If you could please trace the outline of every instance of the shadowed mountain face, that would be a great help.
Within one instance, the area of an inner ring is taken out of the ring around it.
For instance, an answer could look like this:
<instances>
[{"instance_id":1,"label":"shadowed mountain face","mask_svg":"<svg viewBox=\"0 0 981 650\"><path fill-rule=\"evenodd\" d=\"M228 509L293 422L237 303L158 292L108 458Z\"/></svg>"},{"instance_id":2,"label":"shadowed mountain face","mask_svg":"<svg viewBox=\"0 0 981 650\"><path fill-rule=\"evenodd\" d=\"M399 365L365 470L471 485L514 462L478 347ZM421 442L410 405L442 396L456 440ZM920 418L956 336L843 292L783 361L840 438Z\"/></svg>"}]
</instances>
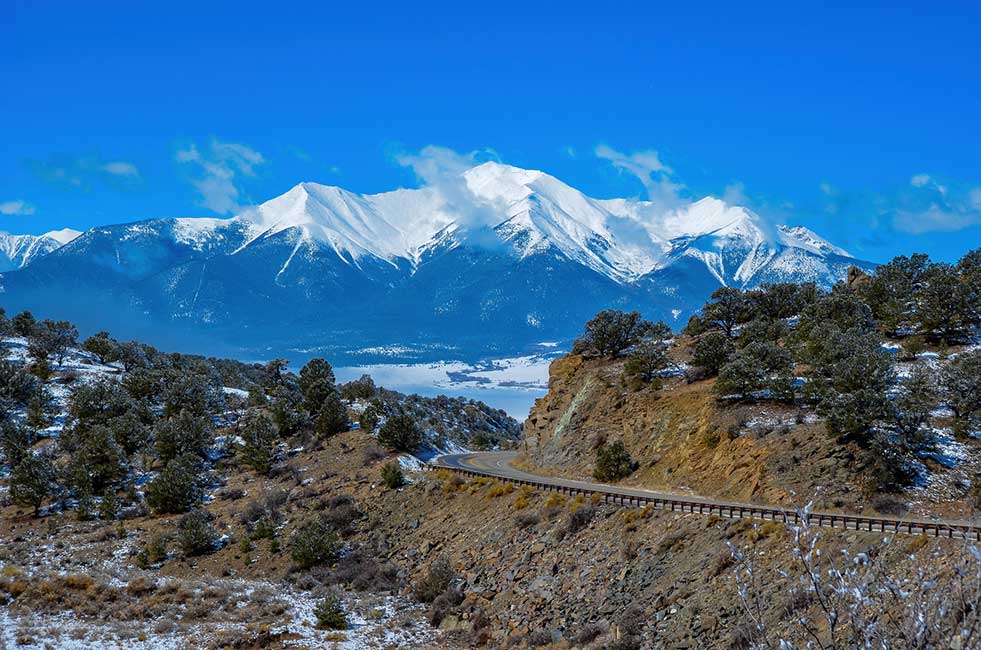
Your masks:
<instances>
[{"instance_id":1,"label":"shadowed mountain face","mask_svg":"<svg viewBox=\"0 0 981 650\"><path fill-rule=\"evenodd\" d=\"M605 308L634 309L679 328L719 285L750 287L769 282L813 282L826 287L844 278L850 264L871 268L805 228L776 227L750 211L709 197L667 213L642 200L595 200L541 172L487 162L460 175L456 189L428 188L362 196L336 188L307 183L232 219L163 219L100 227L53 245L0 275L0 300L8 311L29 308L43 315L74 319L85 331L109 326L115 334L203 352L265 357L283 353L295 360L318 354L365 360L360 348L398 346L404 359L469 358L521 352L539 341L569 341L595 312Z\"/></svg>"}]
</instances>

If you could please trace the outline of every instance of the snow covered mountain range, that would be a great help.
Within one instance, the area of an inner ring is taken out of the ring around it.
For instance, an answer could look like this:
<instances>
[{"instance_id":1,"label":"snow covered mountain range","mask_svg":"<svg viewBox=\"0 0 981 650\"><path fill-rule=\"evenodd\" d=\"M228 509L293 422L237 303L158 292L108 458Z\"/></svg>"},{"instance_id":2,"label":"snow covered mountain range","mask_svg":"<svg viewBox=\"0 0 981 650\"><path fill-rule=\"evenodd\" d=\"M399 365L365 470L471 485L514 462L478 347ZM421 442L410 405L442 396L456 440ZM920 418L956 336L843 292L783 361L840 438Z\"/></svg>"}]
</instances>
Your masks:
<instances>
[{"instance_id":1,"label":"snow covered mountain range","mask_svg":"<svg viewBox=\"0 0 981 650\"><path fill-rule=\"evenodd\" d=\"M545 173L489 162L472 168L442 185L365 195L313 183L301 183L284 194L230 219L196 218L159 219L94 228L80 235L50 233L31 244L40 252L20 256L21 245L3 245L13 270L0 275L0 301L8 310L24 308L75 320L84 328L112 328L114 333L214 352L249 351L257 355L288 354L292 360L318 353L359 356L358 350L398 347L409 358L474 357L516 352L540 341L566 341L578 334L584 321L601 308L638 309L647 316L680 327L718 285L749 287L768 282L814 282L827 287L844 277L849 264L872 268L807 229L772 224L750 210L709 197L666 212L649 202L629 199L595 200Z\"/></svg>"},{"instance_id":2,"label":"snow covered mountain range","mask_svg":"<svg viewBox=\"0 0 981 650\"><path fill-rule=\"evenodd\" d=\"M40 235L14 235L0 230L0 272L22 268L34 260L51 252L69 242L81 234L78 230L65 229L51 232Z\"/></svg>"}]
</instances>

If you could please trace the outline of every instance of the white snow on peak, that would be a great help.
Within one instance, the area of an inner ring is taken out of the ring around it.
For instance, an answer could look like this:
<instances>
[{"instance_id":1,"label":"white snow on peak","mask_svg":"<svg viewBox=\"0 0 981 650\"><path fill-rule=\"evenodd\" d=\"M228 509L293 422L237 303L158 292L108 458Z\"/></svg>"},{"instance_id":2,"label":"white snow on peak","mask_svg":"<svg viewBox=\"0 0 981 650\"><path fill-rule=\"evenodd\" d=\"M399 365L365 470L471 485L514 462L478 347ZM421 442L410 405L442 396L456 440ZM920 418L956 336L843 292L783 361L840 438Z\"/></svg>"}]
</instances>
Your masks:
<instances>
[{"instance_id":1,"label":"white snow on peak","mask_svg":"<svg viewBox=\"0 0 981 650\"><path fill-rule=\"evenodd\" d=\"M242 248L288 230L294 238L294 255L303 246L331 248L342 259L357 264L360 258L370 256L393 263L400 258L417 265L422 254L439 245L459 246L472 232L492 230L521 257L552 249L618 282L628 282L672 263L683 255L700 258L720 280L729 276L745 281L773 259L780 249L791 247L819 255L848 255L805 228L778 227L751 211L710 196L665 213L648 201L633 199L594 199L546 173L488 161L442 183L417 189L403 189L371 195L356 194L338 187L306 182L236 218L250 224L251 236ZM726 251L739 250L739 268L726 269ZM201 223L201 233L214 225Z\"/></svg>"},{"instance_id":2,"label":"white snow on peak","mask_svg":"<svg viewBox=\"0 0 981 650\"><path fill-rule=\"evenodd\" d=\"M0 231L0 271L7 271L22 268L34 260L47 254L78 237L82 233L67 228L62 230L49 232L41 235L24 234L16 235Z\"/></svg>"},{"instance_id":3,"label":"white snow on peak","mask_svg":"<svg viewBox=\"0 0 981 650\"><path fill-rule=\"evenodd\" d=\"M51 231L43 234L41 237L46 237L54 240L63 246L80 236L83 232L68 228L65 228L60 230Z\"/></svg>"},{"instance_id":4,"label":"white snow on peak","mask_svg":"<svg viewBox=\"0 0 981 650\"><path fill-rule=\"evenodd\" d=\"M283 261L282 271L297 257L331 250L345 263L361 267L361 258L374 258L397 266L400 259L416 267L428 251L451 249L464 243L502 245L503 251L522 257L548 252L562 255L623 284L687 258L700 260L721 281L747 281L787 249L818 256L849 255L805 228L776 226L750 210L709 196L666 212L648 201L628 198L594 199L546 173L488 161L421 189L402 189L376 194L357 194L339 187L303 182L279 196L229 219L181 218L171 220L174 239L199 250L224 249L217 244L235 241L235 253L266 241L286 242L291 249ZM18 268L22 257L13 249L27 245L8 236L0 242L0 251L13 261L7 267ZM79 235L67 230L48 234L44 246L45 253ZM136 237L155 228L150 223L132 224L124 236ZM796 263L794 259L781 259L784 266Z\"/></svg>"}]
</instances>

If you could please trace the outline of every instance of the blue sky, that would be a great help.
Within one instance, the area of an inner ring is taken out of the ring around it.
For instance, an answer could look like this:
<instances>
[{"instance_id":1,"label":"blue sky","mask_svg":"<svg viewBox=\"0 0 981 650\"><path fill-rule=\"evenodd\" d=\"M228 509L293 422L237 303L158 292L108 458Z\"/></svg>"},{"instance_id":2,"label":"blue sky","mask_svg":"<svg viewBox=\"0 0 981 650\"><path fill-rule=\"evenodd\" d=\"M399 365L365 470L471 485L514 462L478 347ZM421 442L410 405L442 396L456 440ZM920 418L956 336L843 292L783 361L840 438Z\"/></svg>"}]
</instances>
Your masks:
<instances>
[{"instance_id":1,"label":"blue sky","mask_svg":"<svg viewBox=\"0 0 981 650\"><path fill-rule=\"evenodd\" d=\"M5 2L0 67L5 97L0 107L0 230L34 232L164 216L214 216L273 197L304 179L337 185L363 193L419 184L398 159L432 145L546 171L596 197L644 196L652 185L665 180L682 197L727 196L782 222L806 225L868 260L921 250L948 261L981 244L981 9L970 4L828 3L793 9L792 3L726 3L665 7L650 3L490 3L472 4L256 3Z\"/></svg>"}]
</instances>

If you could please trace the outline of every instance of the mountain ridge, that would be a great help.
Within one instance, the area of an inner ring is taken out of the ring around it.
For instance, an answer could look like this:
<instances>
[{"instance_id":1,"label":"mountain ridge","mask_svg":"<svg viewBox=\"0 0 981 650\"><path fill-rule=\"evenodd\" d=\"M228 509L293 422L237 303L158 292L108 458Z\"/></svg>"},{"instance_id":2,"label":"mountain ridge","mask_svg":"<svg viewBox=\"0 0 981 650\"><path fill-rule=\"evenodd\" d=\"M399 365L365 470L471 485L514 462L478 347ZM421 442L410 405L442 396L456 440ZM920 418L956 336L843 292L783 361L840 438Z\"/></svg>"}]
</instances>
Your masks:
<instances>
[{"instance_id":1,"label":"mountain ridge","mask_svg":"<svg viewBox=\"0 0 981 650\"><path fill-rule=\"evenodd\" d=\"M413 343L469 358L523 350L535 340L568 340L591 312L610 307L636 309L677 326L719 285L746 287L771 282L813 282L826 287L843 278L849 265L873 268L805 227L776 225L750 210L709 196L666 212L650 201L592 198L544 172L485 162L433 186L363 195L332 186L303 181L281 195L229 218L156 219L97 227L1 276L2 299L10 306L55 310L70 305L67 315L83 322L86 301L118 311L120 321L139 320L146 326L138 334L155 340L152 329L182 330L185 336L215 338L252 351L317 348L344 354L344 338L361 338L358 346Z\"/></svg>"}]
</instances>

